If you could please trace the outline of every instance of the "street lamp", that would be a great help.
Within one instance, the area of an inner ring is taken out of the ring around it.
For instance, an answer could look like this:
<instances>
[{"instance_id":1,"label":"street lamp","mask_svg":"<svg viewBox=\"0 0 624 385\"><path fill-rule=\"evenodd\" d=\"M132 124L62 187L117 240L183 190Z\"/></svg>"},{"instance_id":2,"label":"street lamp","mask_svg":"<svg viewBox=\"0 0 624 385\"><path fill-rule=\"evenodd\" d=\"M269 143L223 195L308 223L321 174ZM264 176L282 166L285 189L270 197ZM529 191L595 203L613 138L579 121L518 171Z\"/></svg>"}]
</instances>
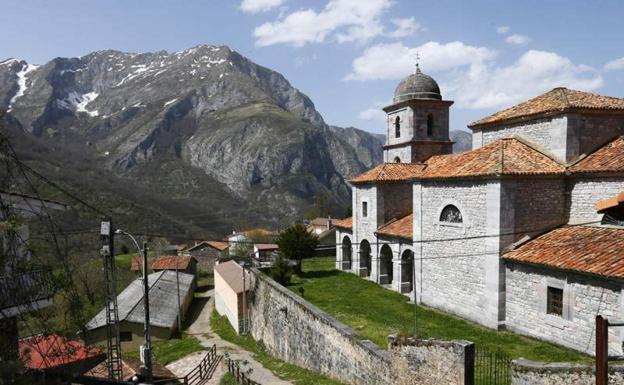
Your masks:
<instances>
[{"instance_id":1,"label":"street lamp","mask_svg":"<svg viewBox=\"0 0 624 385\"><path fill-rule=\"evenodd\" d=\"M141 351L141 360L145 370L145 375L147 382L151 382L152 378L151 342L149 306L149 288L147 272L147 243L143 241L143 248L141 249L137 241L131 234L120 229L116 229L115 234L122 234L128 236L134 243L142 257L142 269L144 292L143 300L144 304L144 313L145 317L144 324L144 333L145 343Z\"/></svg>"}]
</instances>

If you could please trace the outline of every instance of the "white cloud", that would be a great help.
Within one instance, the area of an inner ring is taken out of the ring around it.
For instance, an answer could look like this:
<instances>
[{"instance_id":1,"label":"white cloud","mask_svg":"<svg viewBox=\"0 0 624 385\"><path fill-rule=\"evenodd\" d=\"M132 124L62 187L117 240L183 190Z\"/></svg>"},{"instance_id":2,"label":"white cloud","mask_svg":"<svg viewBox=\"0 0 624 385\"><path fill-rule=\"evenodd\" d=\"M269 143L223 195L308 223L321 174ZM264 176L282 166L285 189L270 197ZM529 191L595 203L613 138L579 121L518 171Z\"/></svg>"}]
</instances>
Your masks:
<instances>
[{"instance_id":1,"label":"white cloud","mask_svg":"<svg viewBox=\"0 0 624 385\"><path fill-rule=\"evenodd\" d=\"M519 34L512 34L505 39L505 42L509 44L519 45L523 45L527 44L531 40L528 36Z\"/></svg>"},{"instance_id":2,"label":"white cloud","mask_svg":"<svg viewBox=\"0 0 624 385\"><path fill-rule=\"evenodd\" d=\"M302 10L291 13L275 22L268 22L256 27L253 34L258 46L267 46L275 44L289 44L295 46L302 46L309 43L320 43L331 37L340 42L364 42L375 36L383 35L384 30L379 16L392 5L391 0L330 0L321 12L317 12L311 9Z\"/></svg>"},{"instance_id":3,"label":"white cloud","mask_svg":"<svg viewBox=\"0 0 624 385\"><path fill-rule=\"evenodd\" d=\"M256 13L266 11L279 6L285 2L285 0L242 0L240 7L242 11L252 13Z\"/></svg>"},{"instance_id":4,"label":"white cloud","mask_svg":"<svg viewBox=\"0 0 624 385\"><path fill-rule=\"evenodd\" d=\"M379 107L375 106L362 111L358 115L359 120L372 121L382 125L385 123L386 117L386 113Z\"/></svg>"},{"instance_id":5,"label":"white cloud","mask_svg":"<svg viewBox=\"0 0 624 385\"><path fill-rule=\"evenodd\" d=\"M502 34L506 34L510 31L510 27L508 26L501 26L497 27L497 33Z\"/></svg>"},{"instance_id":6,"label":"white cloud","mask_svg":"<svg viewBox=\"0 0 624 385\"><path fill-rule=\"evenodd\" d=\"M610 61L604 65L604 69L607 70L624 70L624 57L620 57L622 58L615 59Z\"/></svg>"},{"instance_id":7,"label":"white cloud","mask_svg":"<svg viewBox=\"0 0 624 385\"><path fill-rule=\"evenodd\" d=\"M471 66L493 58L497 52L487 48L467 45L458 41L444 44L436 42L429 42L418 47L410 48L401 43L381 44L375 45L366 49L362 56L355 59L352 64L352 72L346 76L344 80L398 79L414 71L417 52L420 57L421 68L425 71L430 69L441 70L446 70L464 66Z\"/></svg>"},{"instance_id":8,"label":"white cloud","mask_svg":"<svg viewBox=\"0 0 624 385\"><path fill-rule=\"evenodd\" d=\"M402 18L392 19L391 22L396 26L395 30L387 34L389 37L398 38L406 37L412 35L417 32L424 29L419 23L417 23L414 17L410 18Z\"/></svg>"},{"instance_id":9,"label":"white cloud","mask_svg":"<svg viewBox=\"0 0 624 385\"><path fill-rule=\"evenodd\" d=\"M504 66L497 65L497 52L486 47L471 46L461 42L442 43L429 42L418 47L410 48L400 43L390 44L380 44L370 47L352 63L352 72L345 77L346 80L399 79L414 71L414 54L419 51L421 58L421 67L423 71L434 76L441 86L443 97L455 100L458 107L467 108L495 108L508 106L535 96L556 87L561 86L588 91L597 89L603 85L603 78L597 70L582 64L576 64L567 58L552 52L530 50L526 52L512 64Z\"/></svg>"}]
</instances>

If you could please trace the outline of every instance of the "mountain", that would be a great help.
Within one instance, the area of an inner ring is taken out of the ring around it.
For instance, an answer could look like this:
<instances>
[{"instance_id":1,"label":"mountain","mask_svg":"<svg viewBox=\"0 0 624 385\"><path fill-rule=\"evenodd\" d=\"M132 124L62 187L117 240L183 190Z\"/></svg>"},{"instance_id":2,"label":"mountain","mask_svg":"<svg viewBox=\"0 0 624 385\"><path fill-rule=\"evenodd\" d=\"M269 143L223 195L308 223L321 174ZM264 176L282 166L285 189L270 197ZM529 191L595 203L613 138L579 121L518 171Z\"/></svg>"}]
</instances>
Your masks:
<instances>
[{"instance_id":1,"label":"mountain","mask_svg":"<svg viewBox=\"0 0 624 385\"><path fill-rule=\"evenodd\" d=\"M281 74L256 64L228 47L203 45L175 53L161 52L134 54L108 50L94 52L79 58L57 58L39 67L13 58L0 63L0 109L8 110L2 122L16 139L18 151L40 170L63 170L62 180L71 174L74 178L65 182L84 192L100 184L103 175L118 185L132 186L130 190L101 188L102 193L129 204L141 195L145 209L157 212L166 220L216 234L237 227L256 225L283 225L295 219L320 196L329 197L337 215L351 203L347 179L381 162L382 142L379 137L354 128L341 128L327 125L309 98L291 85ZM118 209L121 220L133 221L139 226L154 226L153 220L137 221L136 216ZM115 207L110 200L100 200L101 204Z\"/></svg>"},{"instance_id":2,"label":"mountain","mask_svg":"<svg viewBox=\"0 0 624 385\"><path fill-rule=\"evenodd\" d=\"M455 153L468 151L472 149L472 137L471 133L461 130L450 130L449 134L450 140L454 142L452 151Z\"/></svg>"}]
</instances>

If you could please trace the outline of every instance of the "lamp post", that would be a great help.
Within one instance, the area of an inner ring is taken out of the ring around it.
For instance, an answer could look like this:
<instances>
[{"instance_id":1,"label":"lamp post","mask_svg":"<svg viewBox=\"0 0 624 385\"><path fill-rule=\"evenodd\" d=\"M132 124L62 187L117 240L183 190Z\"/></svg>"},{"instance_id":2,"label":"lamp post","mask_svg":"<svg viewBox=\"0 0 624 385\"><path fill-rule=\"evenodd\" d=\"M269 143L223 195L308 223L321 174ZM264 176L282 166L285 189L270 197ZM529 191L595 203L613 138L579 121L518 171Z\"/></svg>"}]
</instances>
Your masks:
<instances>
[{"instance_id":1,"label":"lamp post","mask_svg":"<svg viewBox=\"0 0 624 385\"><path fill-rule=\"evenodd\" d=\"M144 292L143 300L144 306L144 313L145 317L144 324L144 333L145 343L142 349L141 359L145 372L146 381L150 383L152 379L151 341L149 306L149 286L147 272L147 243L143 241L143 248L141 248L135 238L131 234L119 229L114 232L117 234L122 234L127 236L132 240L142 256L142 268Z\"/></svg>"}]
</instances>

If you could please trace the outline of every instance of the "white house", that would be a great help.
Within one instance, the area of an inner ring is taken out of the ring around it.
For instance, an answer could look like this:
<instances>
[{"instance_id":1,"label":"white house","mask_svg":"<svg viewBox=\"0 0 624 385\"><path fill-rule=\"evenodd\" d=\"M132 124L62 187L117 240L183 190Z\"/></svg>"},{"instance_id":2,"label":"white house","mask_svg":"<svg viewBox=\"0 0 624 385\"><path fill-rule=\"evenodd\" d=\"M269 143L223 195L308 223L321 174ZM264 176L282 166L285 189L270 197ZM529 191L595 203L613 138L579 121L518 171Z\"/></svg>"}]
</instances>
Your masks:
<instances>
[{"instance_id":1,"label":"white house","mask_svg":"<svg viewBox=\"0 0 624 385\"><path fill-rule=\"evenodd\" d=\"M228 320L238 335L243 329L245 320L248 320L248 315L245 317L244 311L249 309L243 305L244 301L249 301L249 293L251 289L251 280L249 272L244 272L243 268L233 260L218 264L214 267L215 301L215 308L220 315L226 316Z\"/></svg>"}]
</instances>

